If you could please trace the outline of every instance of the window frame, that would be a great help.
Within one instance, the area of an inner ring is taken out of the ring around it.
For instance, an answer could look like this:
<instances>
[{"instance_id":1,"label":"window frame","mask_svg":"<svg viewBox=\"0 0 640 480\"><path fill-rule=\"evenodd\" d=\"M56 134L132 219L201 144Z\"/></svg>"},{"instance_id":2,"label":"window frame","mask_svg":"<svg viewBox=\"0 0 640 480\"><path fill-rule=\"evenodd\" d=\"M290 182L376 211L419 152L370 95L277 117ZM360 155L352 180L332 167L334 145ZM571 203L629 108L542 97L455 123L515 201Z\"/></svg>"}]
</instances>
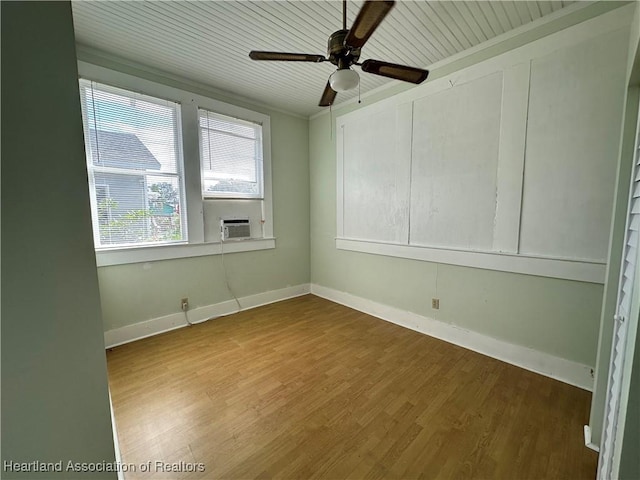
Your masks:
<instances>
[{"instance_id":1,"label":"window frame","mask_svg":"<svg viewBox=\"0 0 640 480\"><path fill-rule=\"evenodd\" d=\"M188 243L188 232L186 228L186 214L180 214L181 239L173 241L159 241L113 244L102 245L100 240L101 234L99 230L99 217L93 213L98 214L98 203L97 188L109 185L96 184L96 174L109 174L133 177L141 177L146 185L150 176L173 178L177 180L180 192L180 198L179 205L184 213L186 209L184 173L183 168L184 163L182 150L183 144L181 133L181 109L179 103L169 99L159 97L113 85L107 84L86 78L82 78L83 83L91 83L90 87L80 85L81 95L81 103L83 114L83 123L85 139L85 150L91 141L85 137L92 129L88 116L84 114L86 107L86 100L82 94L83 89L93 88L95 83L97 88L107 93L120 96L124 98L135 98L131 94L140 94L150 98L143 101L161 106L165 100L175 104L175 137L176 147L175 151L176 165L175 172L167 172L131 169L119 167L107 167L100 165L94 165L88 151L86 155L87 169L90 191L90 201L92 212L92 218L94 245L96 252L111 250L168 245L176 245ZM94 123L93 128L97 131L98 124ZM147 193L145 188L144 192L145 198Z\"/></svg>"},{"instance_id":2,"label":"window frame","mask_svg":"<svg viewBox=\"0 0 640 480\"><path fill-rule=\"evenodd\" d=\"M271 132L269 115L220 101L206 96L86 62L78 60L78 69L80 78L146 95L173 101L179 104L181 123L179 128L182 142L182 168L184 187L184 203L186 207L185 243L155 244L96 250L97 266L115 265L220 254L221 248L221 241L205 241L205 230L204 207L205 202L221 202L222 207L229 198L204 198L202 194L198 108L204 109L227 116L262 125L263 171L263 198L249 200L261 202L262 216L262 237L230 242L224 246L225 253L271 249L275 248L275 239L273 233L272 183L271 170Z\"/></svg>"}]
</instances>

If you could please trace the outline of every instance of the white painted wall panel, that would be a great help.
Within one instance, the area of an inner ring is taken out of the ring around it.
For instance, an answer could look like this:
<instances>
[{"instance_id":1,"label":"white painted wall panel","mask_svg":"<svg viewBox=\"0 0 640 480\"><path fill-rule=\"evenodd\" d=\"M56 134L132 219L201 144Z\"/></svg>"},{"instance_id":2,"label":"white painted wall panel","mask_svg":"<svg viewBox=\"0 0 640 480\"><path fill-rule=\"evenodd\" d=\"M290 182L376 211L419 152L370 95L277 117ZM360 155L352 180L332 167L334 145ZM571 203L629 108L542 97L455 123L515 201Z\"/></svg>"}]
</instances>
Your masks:
<instances>
[{"instance_id":1,"label":"white painted wall panel","mask_svg":"<svg viewBox=\"0 0 640 480\"><path fill-rule=\"evenodd\" d=\"M474 256L488 259L485 268L601 283L607 248L624 92L626 61L627 14L621 10L583 23L456 72L442 76L401 94L337 117L337 248L463 265L478 266ZM405 200L402 190L409 187L408 224L404 225ZM567 273L562 265L574 263L582 272ZM408 183L404 182L407 153L410 159ZM411 121L405 132L398 119L406 126L406 110Z\"/></svg>"},{"instance_id":2,"label":"white painted wall panel","mask_svg":"<svg viewBox=\"0 0 640 480\"><path fill-rule=\"evenodd\" d=\"M549 55L531 60L530 96L529 105L520 243L520 253L556 257L597 260L606 260L616 171L615 166L618 150L624 91L624 60L627 32L618 30L571 47L558 50Z\"/></svg>"},{"instance_id":3,"label":"white painted wall panel","mask_svg":"<svg viewBox=\"0 0 640 480\"><path fill-rule=\"evenodd\" d=\"M496 212L497 174L502 98L502 71L492 74L418 100L414 104L413 148L410 244L491 251L493 244L494 221Z\"/></svg>"},{"instance_id":4,"label":"white painted wall panel","mask_svg":"<svg viewBox=\"0 0 640 480\"><path fill-rule=\"evenodd\" d=\"M522 183L524 164L524 155L526 139L526 122L528 103L529 62L509 66L504 70L499 155L497 178L497 189L496 212L494 228L493 250L497 252L512 253L518 253L522 191Z\"/></svg>"},{"instance_id":5,"label":"white painted wall panel","mask_svg":"<svg viewBox=\"0 0 640 480\"><path fill-rule=\"evenodd\" d=\"M346 238L373 240L406 244L408 239L409 191L411 149L411 104L406 104L374 110L370 115L359 117L355 122L344 125L342 134L344 151L343 156L344 202L343 233Z\"/></svg>"}]
</instances>

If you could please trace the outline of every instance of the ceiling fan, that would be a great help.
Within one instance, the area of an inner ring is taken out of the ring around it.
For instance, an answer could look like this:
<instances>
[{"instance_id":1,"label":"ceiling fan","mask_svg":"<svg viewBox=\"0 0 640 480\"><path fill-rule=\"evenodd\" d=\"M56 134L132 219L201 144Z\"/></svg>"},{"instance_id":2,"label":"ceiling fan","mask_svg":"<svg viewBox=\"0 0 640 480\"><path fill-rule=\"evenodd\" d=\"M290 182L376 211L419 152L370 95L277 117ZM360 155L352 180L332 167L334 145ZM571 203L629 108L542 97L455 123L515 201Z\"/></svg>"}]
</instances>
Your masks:
<instances>
[{"instance_id":1,"label":"ceiling fan","mask_svg":"<svg viewBox=\"0 0 640 480\"><path fill-rule=\"evenodd\" d=\"M329 35L327 57L323 55L261 51L251 51L248 56L253 60L308 62L317 63L328 61L337 66L337 70L330 76L318 106L332 106L338 92L349 90L359 85L359 76L350 66L357 65L365 72L413 83L418 84L422 83L428 76L428 70L370 59L359 64L361 49L395 4L395 0L366 0L350 29L346 29L346 0L343 0L343 28Z\"/></svg>"}]
</instances>

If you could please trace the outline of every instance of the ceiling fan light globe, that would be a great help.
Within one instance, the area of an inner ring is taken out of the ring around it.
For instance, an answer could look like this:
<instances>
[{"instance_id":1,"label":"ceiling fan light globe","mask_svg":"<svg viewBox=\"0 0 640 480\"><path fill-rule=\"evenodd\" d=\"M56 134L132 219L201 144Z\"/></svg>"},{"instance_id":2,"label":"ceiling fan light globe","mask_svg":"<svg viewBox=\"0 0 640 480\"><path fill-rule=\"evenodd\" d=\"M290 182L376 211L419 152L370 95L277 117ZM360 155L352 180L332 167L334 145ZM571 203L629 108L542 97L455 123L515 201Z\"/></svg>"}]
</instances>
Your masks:
<instances>
[{"instance_id":1,"label":"ceiling fan light globe","mask_svg":"<svg viewBox=\"0 0 640 480\"><path fill-rule=\"evenodd\" d=\"M359 82L359 75L354 71L350 69L341 69L334 72L329 78L329 83L332 89L337 92L342 92L350 90L358 86Z\"/></svg>"}]
</instances>

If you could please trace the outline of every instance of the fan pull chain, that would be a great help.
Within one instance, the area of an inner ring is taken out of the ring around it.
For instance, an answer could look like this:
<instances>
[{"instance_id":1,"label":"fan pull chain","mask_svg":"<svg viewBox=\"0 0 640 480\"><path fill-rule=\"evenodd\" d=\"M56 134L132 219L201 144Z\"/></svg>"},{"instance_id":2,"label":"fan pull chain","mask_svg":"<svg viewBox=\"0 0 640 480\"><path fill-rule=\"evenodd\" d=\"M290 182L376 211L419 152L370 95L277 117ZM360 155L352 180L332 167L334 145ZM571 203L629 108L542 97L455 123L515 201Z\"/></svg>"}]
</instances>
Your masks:
<instances>
[{"instance_id":1,"label":"fan pull chain","mask_svg":"<svg viewBox=\"0 0 640 480\"><path fill-rule=\"evenodd\" d=\"M358 82L358 103L361 104L361 89L360 82Z\"/></svg>"}]
</instances>

